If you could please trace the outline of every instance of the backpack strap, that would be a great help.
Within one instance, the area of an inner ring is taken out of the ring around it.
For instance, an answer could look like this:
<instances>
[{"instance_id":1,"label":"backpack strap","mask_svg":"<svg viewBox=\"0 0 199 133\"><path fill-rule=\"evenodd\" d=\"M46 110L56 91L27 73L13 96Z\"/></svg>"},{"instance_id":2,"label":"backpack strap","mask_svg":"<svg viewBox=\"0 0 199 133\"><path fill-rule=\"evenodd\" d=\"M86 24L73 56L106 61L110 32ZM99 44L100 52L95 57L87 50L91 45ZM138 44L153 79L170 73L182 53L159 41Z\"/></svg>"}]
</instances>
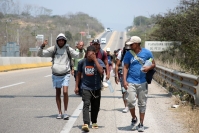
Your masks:
<instances>
[{"instance_id":1,"label":"backpack strap","mask_svg":"<svg viewBox=\"0 0 199 133\"><path fill-rule=\"evenodd\" d=\"M66 51L69 59L70 65L70 66L71 71L73 66L72 63L72 58L70 53L69 46L66 46ZM54 65L54 60L57 50L57 48L55 44L54 49L52 56L52 62Z\"/></svg>"},{"instance_id":2,"label":"backpack strap","mask_svg":"<svg viewBox=\"0 0 199 133\"><path fill-rule=\"evenodd\" d=\"M72 63L72 58L70 53L69 46L66 46L66 51L69 59L70 65L70 69L71 71L73 66Z\"/></svg>"},{"instance_id":3,"label":"backpack strap","mask_svg":"<svg viewBox=\"0 0 199 133\"><path fill-rule=\"evenodd\" d=\"M137 56L134 51L130 50L130 53L134 56L136 60L138 60L139 63L143 66L144 65L141 61Z\"/></svg>"},{"instance_id":4,"label":"backpack strap","mask_svg":"<svg viewBox=\"0 0 199 133\"><path fill-rule=\"evenodd\" d=\"M52 61L51 61L54 65L54 60L57 50L56 44L55 46L54 44L54 49L52 55Z\"/></svg>"}]
</instances>

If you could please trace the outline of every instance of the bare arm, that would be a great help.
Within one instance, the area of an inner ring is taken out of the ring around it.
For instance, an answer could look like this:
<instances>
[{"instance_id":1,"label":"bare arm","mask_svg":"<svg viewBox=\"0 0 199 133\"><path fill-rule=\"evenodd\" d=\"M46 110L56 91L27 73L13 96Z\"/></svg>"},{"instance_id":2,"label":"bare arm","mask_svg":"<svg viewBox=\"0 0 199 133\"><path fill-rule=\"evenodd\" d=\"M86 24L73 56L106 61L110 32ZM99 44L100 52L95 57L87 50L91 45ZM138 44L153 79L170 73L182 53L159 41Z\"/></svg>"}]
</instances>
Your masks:
<instances>
[{"instance_id":1,"label":"bare arm","mask_svg":"<svg viewBox=\"0 0 199 133\"><path fill-rule=\"evenodd\" d=\"M110 74L108 61L106 58L104 61L104 63L106 67L106 75L107 73L106 79L108 80L110 78Z\"/></svg>"},{"instance_id":2,"label":"bare arm","mask_svg":"<svg viewBox=\"0 0 199 133\"><path fill-rule=\"evenodd\" d=\"M75 91L74 89L75 94L79 94L79 88L78 88L81 76L82 73L78 71L77 75L76 76L76 84Z\"/></svg>"},{"instance_id":3,"label":"bare arm","mask_svg":"<svg viewBox=\"0 0 199 133\"><path fill-rule=\"evenodd\" d=\"M128 64L124 64L123 73L123 77L124 87L127 91L128 87L128 82L126 80L129 66Z\"/></svg>"},{"instance_id":4,"label":"bare arm","mask_svg":"<svg viewBox=\"0 0 199 133\"><path fill-rule=\"evenodd\" d=\"M117 85L119 80L118 75L118 68L120 64L120 60L118 58L115 65L115 82Z\"/></svg>"}]
</instances>

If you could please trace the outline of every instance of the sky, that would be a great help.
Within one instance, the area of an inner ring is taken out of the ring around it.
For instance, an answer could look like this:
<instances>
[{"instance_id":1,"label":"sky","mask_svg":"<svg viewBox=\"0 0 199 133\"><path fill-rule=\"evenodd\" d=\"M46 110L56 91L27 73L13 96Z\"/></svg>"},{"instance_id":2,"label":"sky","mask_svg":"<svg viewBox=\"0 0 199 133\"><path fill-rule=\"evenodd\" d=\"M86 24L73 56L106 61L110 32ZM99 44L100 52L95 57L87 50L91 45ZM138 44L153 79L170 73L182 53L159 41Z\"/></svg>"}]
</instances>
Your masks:
<instances>
[{"instance_id":1,"label":"sky","mask_svg":"<svg viewBox=\"0 0 199 133\"><path fill-rule=\"evenodd\" d=\"M154 14L162 14L166 13L170 10L172 10L177 6L179 5L180 0L51 0L13 0L15 1L19 1L22 5L24 4L28 4L35 5L47 8L53 10L52 15L65 15L63 14L82 12L88 14L89 16L97 18L103 25L105 28L109 27L113 29L114 30L120 31L124 31L127 26L131 26L133 22L133 18L140 15L144 16L149 17Z\"/></svg>"}]
</instances>

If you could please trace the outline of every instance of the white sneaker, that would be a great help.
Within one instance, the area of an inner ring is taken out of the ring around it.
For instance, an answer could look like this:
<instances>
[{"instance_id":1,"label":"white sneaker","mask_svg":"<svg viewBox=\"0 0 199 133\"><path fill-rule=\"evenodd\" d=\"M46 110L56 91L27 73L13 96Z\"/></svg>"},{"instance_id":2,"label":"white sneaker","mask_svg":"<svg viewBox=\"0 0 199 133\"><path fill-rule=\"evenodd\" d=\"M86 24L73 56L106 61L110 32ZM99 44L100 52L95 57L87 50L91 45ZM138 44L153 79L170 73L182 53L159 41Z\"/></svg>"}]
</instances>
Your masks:
<instances>
[{"instance_id":1,"label":"white sneaker","mask_svg":"<svg viewBox=\"0 0 199 133\"><path fill-rule=\"evenodd\" d=\"M69 115L65 114L64 115L63 119L65 120L69 120Z\"/></svg>"},{"instance_id":2,"label":"white sneaker","mask_svg":"<svg viewBox=\"0 0 199 133\"><path fill-rule=\"evenodd\" d=\"M62 114L58 114L56 118L59 119L63 118L62 117Z\"/></svg>"},{"instance_id":3,"label":"white sneaker","mask_svg":"<svg viewBox=\"0 0 199 133\"><path fill-rule=\"evenodd\" d=\"M127 108L126 106L123 111L123 113L127 113L129 110L128 106Z\"/></svg>"}]
</instances>

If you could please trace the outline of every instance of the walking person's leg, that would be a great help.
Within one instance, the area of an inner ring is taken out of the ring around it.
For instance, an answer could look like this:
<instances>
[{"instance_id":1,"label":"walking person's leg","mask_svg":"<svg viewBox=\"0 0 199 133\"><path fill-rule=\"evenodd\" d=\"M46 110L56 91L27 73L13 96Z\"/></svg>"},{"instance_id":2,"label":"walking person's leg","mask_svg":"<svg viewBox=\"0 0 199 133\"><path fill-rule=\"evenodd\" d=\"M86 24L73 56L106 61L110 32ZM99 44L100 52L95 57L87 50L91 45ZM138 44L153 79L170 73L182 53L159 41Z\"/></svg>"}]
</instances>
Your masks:
<instances>
[{"instance_id":1,"label":"walking person's leg","mask_svg":"<svg viewBox=\"0 0 199 133\"><path fill-rule=\"evenodd\" d=\"M124 113L126 113L130 110L129 109L127 105L127 100L125 98L126 90L124 88L123 81L123 77L122 70L120 70L118 71L118 75L120 82L121 86L122 96L125 108L121 111Z\"/></svg>"},{"instance_id":2,"label":"walking person's leg","mask_svg":"<svg viewBox=\"0 0 199 133\"><path fill-rule=\"evenodd\" d=\"M64 118L62 119L67 120L69 119L69 115L67 114L68 102L69 101L68 94L68 88L69 84L70 74L67 74L67 75L63 77L63 83L62 81L63 90L63 94L64 108Z\"/></svg>"},{"instance_id":3,"label":"walking person's leg","mask_svg":"<svg viewBox=\"0 0 199 133\"><path fill-rule=\"evenodd\" d=\"M143 85L142 83L138 89L138 104L140 116L140 124L138 126L138 131L142 131L142 132L144 131L144 127L143 123L145 115L146 109L147 99L148 89L148 85L147 83L143 83Z\"/></svg>"},{"instance_id":4,"label":"walking person's leg","mask_svg":"<svg viewBox=\"0 0 199 133\"><path fill-rule=\"evenodd\" d=\"M58 113L57 119L61 119L62 117L61 104L61 88L56 88L56 101L59 114Z\"/></svg>"},{"instance_id":5,"label":"walking person's leg","mask_svg":"<svg viewBox=\"0 0 199 133\"><path fill-rule=\"evenodd\" d=\"M90 124L89 109L89 108L91 101L92 95L89 90L83 90L82 93L83 109L83 119L84 125L82 126L82 130L87 131L89 131L89 127L88 127Z\"/></svg>"},{"instance_id":6,"label":"walking person's leg","mask_svg":"<svg viewBox=\"0 0 199 133\"><path fill-rule=\"evenodd\" d=\"M91 101L91 116L92 128L97 129L98 127L97 123L97 119L100 107L101 93L100 88L99 90L93 91L93 95L94 95Z\"/></svg>"},{"instance_id":7,"label":"walking person's leg","mask_svg":"<svg viewBox=\"0 0 199 133\"><path fill-rule=\"evenodd\" d=\"M63 94L64 108L64 119L67 120L69 119L69 115L67 114L68 100L69 102L68 93L68 86L63 86Z\"/></svg>"},{"instance_id":8,"label":"walking person's leg","mask_svg":"<svg viewBox=\"0 0 199 133\"><path fill-rule=\"evenodd\" d=\"M127 104L129 108L132 118L132 119L131 123L133 127L132 126L132 130L136 130L137 117L136 116L135 112L135 108L137 100L137 97L136 84L129 83L129 86L126 93L125 98L127 100Z\"/></svg>"}]
</instances>

